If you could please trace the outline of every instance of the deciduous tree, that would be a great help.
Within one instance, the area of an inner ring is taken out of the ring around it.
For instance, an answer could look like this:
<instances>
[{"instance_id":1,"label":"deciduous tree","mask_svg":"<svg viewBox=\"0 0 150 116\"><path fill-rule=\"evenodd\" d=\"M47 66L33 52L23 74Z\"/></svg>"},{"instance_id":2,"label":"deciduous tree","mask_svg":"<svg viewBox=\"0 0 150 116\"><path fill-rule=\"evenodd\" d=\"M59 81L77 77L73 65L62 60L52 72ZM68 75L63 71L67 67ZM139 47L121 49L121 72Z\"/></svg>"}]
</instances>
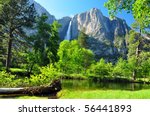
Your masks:
<instances>
[{"instance_id":1,"label":"deciduous tree","mask_svg":"<svg viewBox=\"0 0 150 116\"><path fill-rule=\"evenodd\" d=\"M65 40L62 42L61 43L58 51L59 61L57 64L58 67L61 72L68 73L68 74L75 73L79 74L81 73L85 73L85 72L93 62L94 60L94 55L92 51L81 47L80 46L77 40L74 40L70 42L66 40Z\"/></svg>"},{"instance_id":2,"label":"deciduous tree","mask_svg":"<svg viewBox=\"0 0 150 116\"><path fill-rule=\"evenodd\" d=\"M107 7L111 16L115 16L118 12L124 11L122 10L129 12L127 13L132 13L133 16L135 20L138 24L139 25L141 30L143 31L143 30L147 31L145 29L150 27L150 1L148 0L109 0L105 3L105 7Z\"/></svg>"}]
</instances>

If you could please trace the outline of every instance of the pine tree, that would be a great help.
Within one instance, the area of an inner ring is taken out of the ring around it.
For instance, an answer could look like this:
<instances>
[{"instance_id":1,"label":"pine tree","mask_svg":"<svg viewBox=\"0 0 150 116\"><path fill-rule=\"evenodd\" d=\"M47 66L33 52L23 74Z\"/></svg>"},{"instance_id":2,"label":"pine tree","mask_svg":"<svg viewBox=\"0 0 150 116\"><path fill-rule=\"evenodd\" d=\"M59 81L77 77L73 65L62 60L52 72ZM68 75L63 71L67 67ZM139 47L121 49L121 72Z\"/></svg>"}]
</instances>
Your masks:
<instances>
[{"instance_id":1,"label":"pine tree","mask_svg":"<svg viewBox=\"0 0 150 116\"><path fill-rule=\"evenodd\" d=\"M11 60L12 52L13 42L16 40L20 40L24 39L21 37L25 37L25 33L23 29L23 27L29 27L33 26L33 25L35 21L35 15L36 15L35 11L34 4L30 5L29 2L29 0L9 0L8 3L4 3L1 8L0 17L0 29L1 35L5 36L5 37L7 40L7 50L6 67L6 71L9 71L9 69L11 65Z\"/></svg>"},{"instance_id":2,"label":"pine tree","mask_svg":"<svg viewBox=\"0 0 150 116\"><path fill-rule=\"evenodd\" d=\"M31 36L29 39L31 44L33 44L33 49L35 53L33 54L38 54L39 61L36 63L40 66L46 66L47 64L56 62L58 58L57 55L57 50L59 46L59 37L58 30L60 26L61 25L57 23L59 22L54 21L53 24L49 24L46 22L48 18L49 17L45 14L42 14L41 17L38 18L37 23L37 27L36 27L38 31L37 32L36 34Z\"/></svg>"},{"instance_id":3,"label":"pine tree","mask_svg":"<svg viewBox=\"0 0 150 116\"><path fill-rule=\"evenodd\" d=\"M141 34L136 32L132 30L131 32L130 30L130 36L128 40L128 61L130 65L131 69L129 69L133 71L132 76L132 77L134 80L138 77L142 77L142 68L141 68L143 63L148 60L148 59L150 56L150 46L149 48L150 41L146 39Z\"/></svg>"},{"instance_id":4,"label":"pine tree","mask_svg":"<svg viewBox=\"0 0 150 116\"><path fill-rule=\"evenodd\" d=\"M3 67L4 67L5 62L5 58L6 54L5 56L6 51L5 47L6 47L5 43L7 43L3 41L2 37L0 37L0 62Z\"/></svg>"},{"instance_id":5,"label":"pine tree","mask_svg":"<svg viewBox=\"0 0 150 116\"><path fill-rule=\"evenodd\" d=\"M84 30L80 31L80 33L78 37L78 41L79 45L83 48L87 48L88 47L87 42L88 37L85 33L85 29L82 29Z\"/></svg>"}]
</instances>

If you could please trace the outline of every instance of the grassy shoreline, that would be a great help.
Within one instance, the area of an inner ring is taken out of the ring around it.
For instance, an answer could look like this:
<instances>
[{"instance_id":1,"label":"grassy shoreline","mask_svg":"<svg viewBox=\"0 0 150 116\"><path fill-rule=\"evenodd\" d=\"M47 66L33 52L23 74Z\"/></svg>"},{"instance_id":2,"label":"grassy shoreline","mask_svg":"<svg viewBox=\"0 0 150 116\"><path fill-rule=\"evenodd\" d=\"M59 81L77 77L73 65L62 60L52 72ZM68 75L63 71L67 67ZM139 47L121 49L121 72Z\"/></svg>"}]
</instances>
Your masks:
<instances>
[{"instance_id":1,"label":"grassy shoreline","mask_svg":"<svg viewBox=\"0 0 150 116\"><path fill-rule=\"evenodd\" d=\"M57 94L57 97L60 99L150 99L150 90L146 90L134 91L116 90L90 90L86 91L78 90L74 91L68 90L63 90L61 91Z\"/></svg>"},{"instance_id":2,"label":"grassy shoreline","mask_svg":"<svg viewBox=\"0 0 150 116\"><path fill-rule=\"evenodd\" d=\"M146 84L150 84L150 79L148 78L139 78L135 80L128 78L119 77L115 78L103 77L92 77L84 76L79 74L73 75L75 74L71 75L62 75L59 77L57 77L61 79L74 80L93 80L93 82L103 82L118 83L131 83Z\"/></svg>"}]
</instances>

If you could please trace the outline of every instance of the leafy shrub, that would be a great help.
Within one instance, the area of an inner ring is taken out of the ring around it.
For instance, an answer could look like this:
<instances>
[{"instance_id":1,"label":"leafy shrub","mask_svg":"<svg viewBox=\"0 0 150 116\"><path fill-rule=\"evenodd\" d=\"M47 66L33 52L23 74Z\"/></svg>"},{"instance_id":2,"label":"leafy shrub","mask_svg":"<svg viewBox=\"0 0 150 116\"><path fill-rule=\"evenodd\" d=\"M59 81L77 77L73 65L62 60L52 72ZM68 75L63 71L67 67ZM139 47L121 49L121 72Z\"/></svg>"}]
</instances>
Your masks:
<instances>
[{"instance_id":1,"label":"leafy shrub","mask_svg":"<svg viewBox=\"0 0 150 116\"><path fill-rule=\"evenodd\" d=\"M60 48L59 46L58 52L59 60L57 64L57 67L59 71L64 73L67 74L72 74L77 73L75 74L85 73L86 71L86 69L88 69L90 65L94 62L94 55L92 51L88 49L82 48L79 44L77 40L70 41L64 40L64 41L60 43Z\"/></svg>"},{"instance_id":2,"label":"leafy shrub","mask_svg":"<svg viewBox=\"0 0 150 116\"><path fill-rule=\"evenodd\" d=\"M16 75L12 75L12 74L4 72L5 71L0 72L0 87L22 87L33 86L50 85L53 80L59 77L60 73L58 73L56 69L53 65L49 65L51 66L48 66L40 68L40 71L41 73L37 75L31 75L31 77L29 78L25 77L27 78L19 78L21 79L17 78L17 76Z\"/></svg>"},{"instance_id":3,"label":"leafy shrub","mask_svg":"<svg viewBox=\"0 0 150 116\"><path fill-rule=\"evenodd\" d=\"M112 71L112 64L110 63L105 63L105 60L104 59L100 59L100 61L95 64L92 64L89 70L87 70L88 75L91 76L103 78L104 77L111 77Z\"/></svg>"},{"instance_id":4,"label":"leafy shrub","mask_svg":"<svg viewBox=\"0 0 150 116\"><path fill-rule=\"evenodd\" d=\"M2 62L0 62L0 69L1 71L3 64L2 66Z\"/></svg>"},{"instance_id":5,"label":"leafy shrub","mask_svg":"<svg viewBox=\"0 0 150 116\"><path fill-rule=\"evenodd\" d=\"M115 64L113 69L112 74L114 78L123 77L128 77L131 73L131 71L129 71L129 66L128 62L124 60L121 58L120 58L116 64ZM131 64L130 67L132 66Z\"/></svg>"},{"instance_id":6,"label":"leafy shrub","mask_svg":"<svg viewBox=\"0 0 150 116\"><path fill-rule=\"evenodd\" d=\"M10 68L11 75L12 74L19 76L23 76L27 75L27 71L25 69L15 68Z\"/></svg>"},{"instance_id":7,"label":"leafy shrub","mask_svg":"<svg viewBox=\"0 0 150 116\"><path fill-rule=\"evenodd\" d=\"M19 84L16 84L20 82L15 80L15 75L12 75L3 71L1 72L0 73L0 87L15 87Z\"/></svg>"},{"instance_id":8,"label":"leafy shrub","mask_svg":"<svg viewBox=\"0 0 150 116\"><path fill-rule=\"evenodd\" d=\"M58 73L56 68L51 64L51 65L44 67L43 66L40 70L41 73L38 75L31 75L31 77L29 81L30 85L35 86L39 85L37 86L42 85L49 85L53 80L58 78L58 74L60 73Z\"/></svg>"}]
</instances>

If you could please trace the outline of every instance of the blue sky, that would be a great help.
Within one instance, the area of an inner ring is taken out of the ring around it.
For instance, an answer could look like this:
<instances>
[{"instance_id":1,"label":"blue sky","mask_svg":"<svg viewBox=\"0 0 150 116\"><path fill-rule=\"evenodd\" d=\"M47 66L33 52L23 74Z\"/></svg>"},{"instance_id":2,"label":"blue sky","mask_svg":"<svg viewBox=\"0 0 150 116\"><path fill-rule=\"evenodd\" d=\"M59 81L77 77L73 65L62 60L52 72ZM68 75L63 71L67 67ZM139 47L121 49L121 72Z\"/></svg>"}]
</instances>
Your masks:
<instances>
[{"instance_id":1,"label":"blue sky","mask_svg":"<svg viewBox=\"0 0 150 116\"><path fill-rule=\"evenodd\" d=\"M76 14L84 12L91 9L92 8L97 8L101 10L104 16L109 16L108 14L108 10L104 7L104 3L108 0L34 0L39 3L50 12L50 14L54 15L57 19L59 19L65 16L72 16ZM124 12L120 13L117 16L121 18L125 19L128 24L128 25L132 24L134 20L131 14L128 14Z\"/></svg>"}]
</instances>

